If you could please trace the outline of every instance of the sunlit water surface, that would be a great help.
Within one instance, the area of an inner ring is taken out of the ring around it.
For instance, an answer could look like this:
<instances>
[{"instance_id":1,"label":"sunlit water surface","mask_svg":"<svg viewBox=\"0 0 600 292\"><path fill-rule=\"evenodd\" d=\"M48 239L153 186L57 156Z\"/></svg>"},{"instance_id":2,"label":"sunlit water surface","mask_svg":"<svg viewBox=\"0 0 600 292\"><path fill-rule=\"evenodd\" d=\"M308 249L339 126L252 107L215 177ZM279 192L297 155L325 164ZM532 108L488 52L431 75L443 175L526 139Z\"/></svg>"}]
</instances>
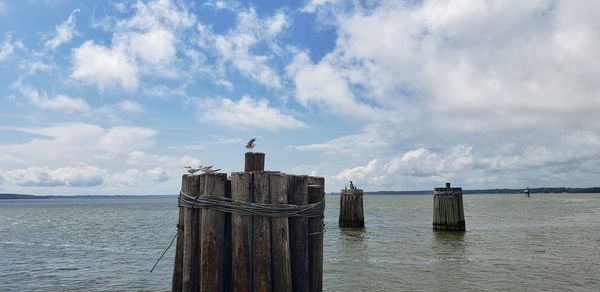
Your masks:
<instances>
[{"instance_id":1,"label":"sunlit water surface","mask_svg":"<svg viewBox=\"0 0 600 292\"><path fill-rule=\"evenodd\" d=\"M411 196L365 196L366 229L362 230L340 230L337 226L339 203L337 196L327 196L326 223L324 254L324 291L475 291L488 290L537 291L600 291L600 194L543 194L525 198L519 195L464 195L464 204L467 229L465 233L435 232L431 230L432 197L427 195ZM123 291L170 291L174 249L170 250L151 274L151 268L173 236L178 216L175 196L112 198L68 198L41 200L0 200L0 291Z\"/></svg>"}]
</instances>

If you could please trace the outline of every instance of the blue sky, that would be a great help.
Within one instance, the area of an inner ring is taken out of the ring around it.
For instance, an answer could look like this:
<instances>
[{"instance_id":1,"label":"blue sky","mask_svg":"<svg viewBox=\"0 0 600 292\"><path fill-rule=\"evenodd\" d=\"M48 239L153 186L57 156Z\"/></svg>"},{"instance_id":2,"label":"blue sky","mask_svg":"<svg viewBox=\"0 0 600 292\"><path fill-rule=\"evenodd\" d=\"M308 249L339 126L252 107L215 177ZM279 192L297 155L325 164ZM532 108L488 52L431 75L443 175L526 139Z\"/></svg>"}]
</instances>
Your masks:
<instances>
[{"instance_id":1,"label":"blue sky","mask_svg":"<svg viewBox=\"0 0 600 292\"><path fill-rule=\"evenodd\" d=\"M212 164L228 172L242 170L245 141L252 137L258 137L257 151L267 152L267 169L326 176L327 191L337 191L350 179L366 190L403 190L430 189L447 181L468 188L559 186L596 186L600 169L600 25L596 20L600 5L575 1L351 1L322 0L302 1L35 1L0 1L0 191L40 194L161 194L178 192L184 165Z\"/></svg>"}]
</instances>

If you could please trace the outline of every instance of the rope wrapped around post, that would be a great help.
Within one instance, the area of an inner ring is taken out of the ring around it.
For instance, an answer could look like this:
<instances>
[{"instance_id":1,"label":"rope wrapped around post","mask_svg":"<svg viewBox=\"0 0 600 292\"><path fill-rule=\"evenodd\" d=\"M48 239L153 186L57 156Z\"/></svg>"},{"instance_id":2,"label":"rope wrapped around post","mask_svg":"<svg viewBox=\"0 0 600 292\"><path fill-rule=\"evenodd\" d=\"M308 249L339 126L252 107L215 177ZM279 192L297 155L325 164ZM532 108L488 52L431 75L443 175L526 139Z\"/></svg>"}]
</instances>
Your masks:
<instances>
[{"instance_id":1,"label":"rope wrapped around post","mask_svg":"<svg viewBox=\"0 0 600 292\"><path fill-rule=\"evenodd\" d=\"M242 215L270 217L302 217L309 218L322 216L324 209L323 201L301 205L283 204L276 204L258 203L235 200L230 198L209 195L205 196L192 197L181 190L179 198L179 207L190 208L199 208L212 209L223 212Z\"/></svg>"}]
</instances>

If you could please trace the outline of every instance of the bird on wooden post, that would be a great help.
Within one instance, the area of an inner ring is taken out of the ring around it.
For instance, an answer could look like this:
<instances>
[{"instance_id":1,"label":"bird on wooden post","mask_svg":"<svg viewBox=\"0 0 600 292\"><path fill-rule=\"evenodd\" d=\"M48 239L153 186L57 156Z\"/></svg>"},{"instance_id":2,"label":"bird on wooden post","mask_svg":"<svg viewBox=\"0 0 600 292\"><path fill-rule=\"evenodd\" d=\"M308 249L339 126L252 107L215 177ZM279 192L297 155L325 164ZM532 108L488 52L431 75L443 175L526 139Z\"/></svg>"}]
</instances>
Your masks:
<instances>
[{"instance_id":1,"label":"bird on wooden post","mask_svg":"<svg viewBox=\"0 0 600 292\"><path fill-rule=\"evenodd\" d=\"M248 150L252 151L252 149L257 145L255 144L256 138L253 138L249 140L245 146L245 148L250 149Z\"/></svg>"},{"instance_id":2,"label":"bird on wooden post","mask_svg":"<svg viewBox=\"0 0 600 292\"><path fill-rule=\"evenodd\" d=\"M353 189L355 189L355 188L352 181L350 181L350 187L351 191Z\"/></svg>"},{"instance_id":3,"label":"bird on wooden post","mask_svg":"<svg viewBox=\"0 0 600 292\"><path fill-rule=\"evenodd\" d=\"M201 170L202 166L195 167L195 168L191 166L186 166L183 168L187 169L187 172L193 175L194 174L199 171Z\"/></svg>"}]
</instances>

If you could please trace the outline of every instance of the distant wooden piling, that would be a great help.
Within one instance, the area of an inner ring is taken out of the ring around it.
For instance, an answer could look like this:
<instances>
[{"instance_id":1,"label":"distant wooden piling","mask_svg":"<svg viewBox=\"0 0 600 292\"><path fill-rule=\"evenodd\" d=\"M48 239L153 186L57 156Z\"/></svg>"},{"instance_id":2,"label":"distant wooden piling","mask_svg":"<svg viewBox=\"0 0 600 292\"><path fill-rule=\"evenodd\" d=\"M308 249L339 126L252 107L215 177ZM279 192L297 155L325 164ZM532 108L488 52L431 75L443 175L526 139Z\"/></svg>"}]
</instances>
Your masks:
<instances>
[{"instance_id":1,"label":"distant wooden piling","mask_svg":"<svg viewBox=\"0 0 600 292\"><path fill-rule=\"evenodd\" d=\"M246 172L253 171L264 171L265 159L265 155L264 153L256 152L246 152L245 155L245 170Z\"/></svg>"},{"instance_id":2,"label":"distant wooden piling","mask_svg":"<svg viewBox=\"0 0 600 292\"><path fill-rule=\"evenodd\" d=\"M309 177L305 175L289 175L276 171L264 171L264 153L250 153L246 154L245 172L233 172L229 181L225 173L213 173L197 175L185 175L182 180L182 192L180 196L180 221L178 227L177 246L173 276L172 291L281 291L285 292L306 291L322 292L323 254L323 219L324 179L320 177ZM304 208L294 210L291 205ZM219 197L231 198L232 202ZM249 205L240 202L254 203Z\"/></svg>"},{"instance_id":3,"label":"distant wooden piling","mask_svg":"<svg viewBox=\"0 0 600 292\"><path fill-rule=\"evenodd\" d=\"M463 205L462 197L463 193L462 188L454 188L450 186L450 183L446 183L446 187L438 188L434 188L433 195L433 230L464 231L466 230L465 225Z\"/></svg>"},{"instance_id":4,"label":"distant wooden piling","mask_svg":"<svg viewBox=\"0 0 600 292\"><path fill-rule=\"evenodd\" d=\"M352 187L349 189L346 188L341 190L340 197L339 227L344 228L360 228L364 227L364 219L363 196L363 191L364 190Z\"/></svg>"}]
</instances>

